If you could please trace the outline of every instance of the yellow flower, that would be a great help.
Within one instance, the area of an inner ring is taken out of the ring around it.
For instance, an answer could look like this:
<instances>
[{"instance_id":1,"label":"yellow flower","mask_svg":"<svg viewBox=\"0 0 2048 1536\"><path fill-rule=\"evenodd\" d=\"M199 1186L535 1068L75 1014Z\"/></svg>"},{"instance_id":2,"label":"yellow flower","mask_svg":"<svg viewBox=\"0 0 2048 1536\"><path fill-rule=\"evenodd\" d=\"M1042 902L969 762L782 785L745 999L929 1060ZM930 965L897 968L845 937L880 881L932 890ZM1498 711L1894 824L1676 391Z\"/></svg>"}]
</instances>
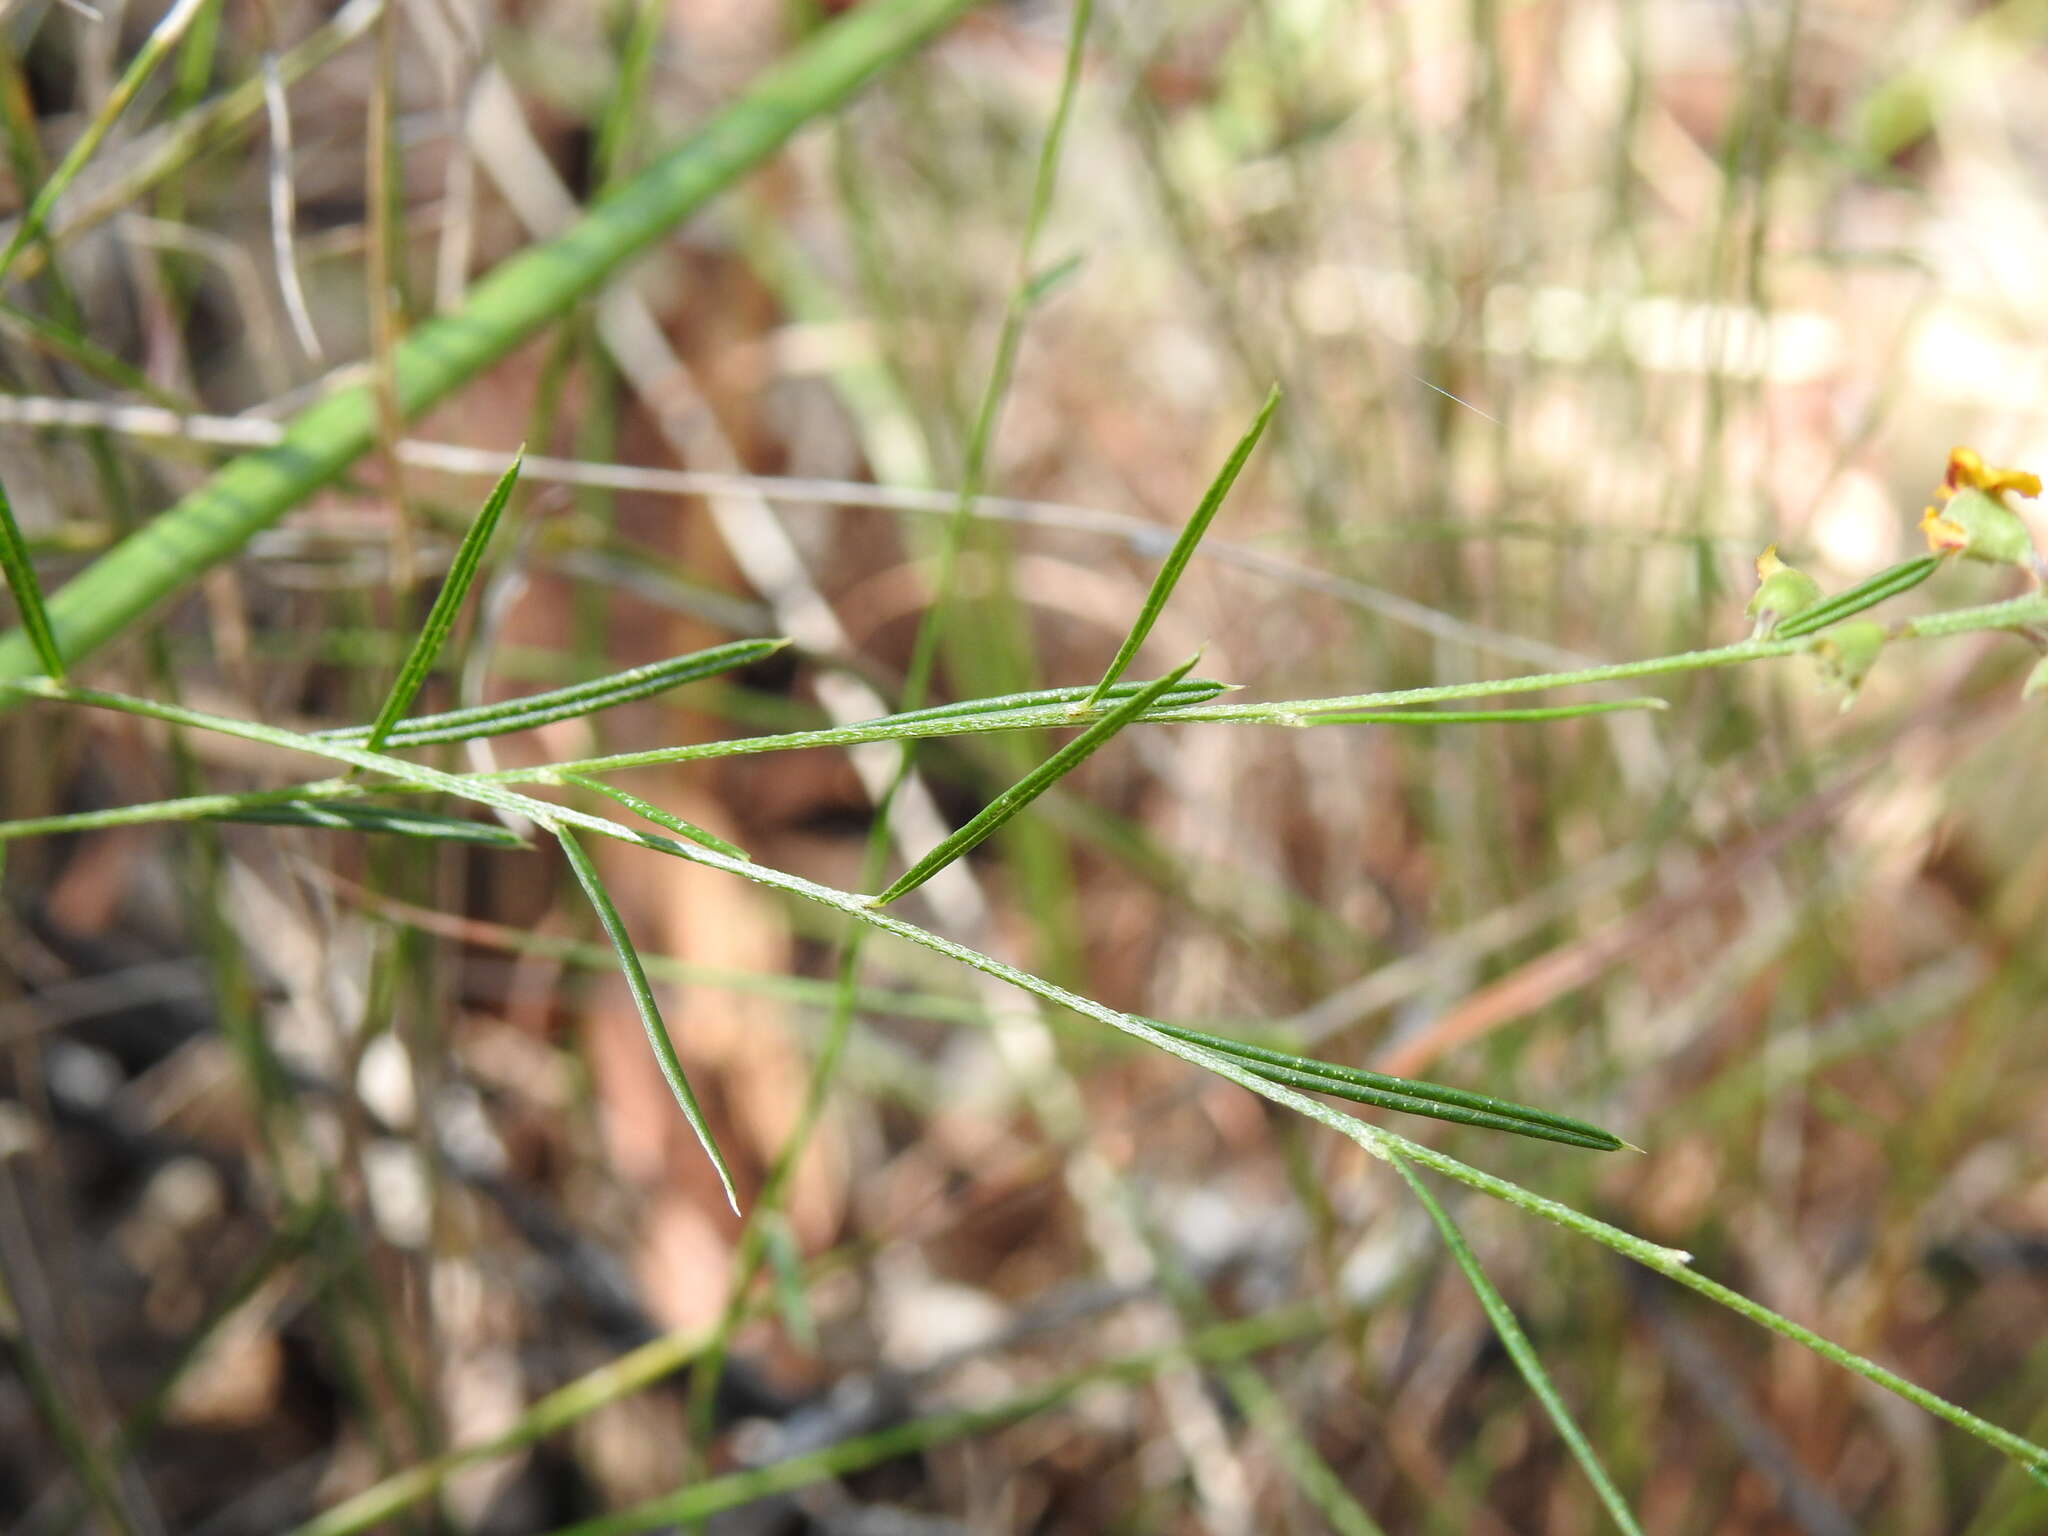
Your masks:
<instances>
[{"instance_id":1,"label":"yellow flower","mask_svg":"<svg viewBox=\"0 0 2048 1536\"><path fill-rule=\"evenodd\" d=\"M1942 489L1949 495L1966 488L1979 490L1996 497L2009 490L2028 498L2038 497L2043 489L2039 475L2013 469L1994 469L1985 465L1980 455L1966 447L1956 447L1951 453Z\"/></svg>"},{"instance_id":2,"label":"yellow flower","mask_svg":"<svg viewBox=\"0 0 2048 1536\"><path fill-rule=\"evenodd\" d=\"M2039 567L2039 559L2024 521L2003 500L2010 491L2029 498L2041 495L2041 477L2021 470L1988 467L1974 450L1957 446L1950 455L1944 481L1938 492L1943 502L1927 508L1919 524L1931 552L1941 557L1955 554L1992 563Z\"/></svg>"}]
</instances>

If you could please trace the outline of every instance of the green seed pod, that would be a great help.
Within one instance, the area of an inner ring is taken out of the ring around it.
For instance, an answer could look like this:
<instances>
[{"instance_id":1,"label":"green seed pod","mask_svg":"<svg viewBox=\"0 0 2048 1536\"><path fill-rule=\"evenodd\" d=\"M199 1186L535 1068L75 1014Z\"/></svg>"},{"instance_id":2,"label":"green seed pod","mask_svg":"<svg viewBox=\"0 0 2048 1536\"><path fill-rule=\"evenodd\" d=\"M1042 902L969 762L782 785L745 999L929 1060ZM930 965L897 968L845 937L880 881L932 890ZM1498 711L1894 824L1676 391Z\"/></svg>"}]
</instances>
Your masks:
<instances>
[{"instance_id":1,"label":"green seed pod","mask_svg":"<svg viewBox=\"0 0 2048 1536\"><path fill-rule=\"evenodd\" d=\"M1767 639L1783 623L1820 602L1825 594L1812 577L1780 560L1776 545L1770 545L1757 557L1756 566L1759 584L1744 612L1754 621L1752 639Z\"/></svg>"},{"instance_id":2,"label":"green seed pod","mask_svg":"<svg viewBox=\"0 0 2048 1536\"><path fill-rule=\"evenodd\" d=\"M1859 619L1843 623L1818 635L1808 649L1815 659L1824 681L1845 694L1841 707L1844 712L1850 707L1888 638L1887 628L1877 620Z\"/></svg>"}]
</instances>

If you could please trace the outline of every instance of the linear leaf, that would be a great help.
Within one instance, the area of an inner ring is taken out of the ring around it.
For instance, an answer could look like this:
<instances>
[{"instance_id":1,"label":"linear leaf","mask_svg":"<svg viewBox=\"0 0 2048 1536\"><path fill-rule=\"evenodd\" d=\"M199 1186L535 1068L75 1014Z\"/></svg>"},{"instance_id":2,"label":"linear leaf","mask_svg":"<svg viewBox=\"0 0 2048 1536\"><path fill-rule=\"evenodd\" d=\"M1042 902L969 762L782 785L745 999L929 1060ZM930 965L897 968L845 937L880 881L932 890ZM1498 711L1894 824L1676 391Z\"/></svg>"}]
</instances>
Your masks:
<instances>
[{"instance_id":1,"label":"linear leaf","mask_svg":"<svg viewBox=\"0 0 2048 1536\"><path fill-rule=\"evenodd\" d=\"M736 845L631 793L585 775L562 774L559 781L609 797L650 821L689 840L737 859L751 861L751 855Z\"/></svg>"},{"instance_id":2,"label":"linear leaf","mask_svg":"<svg viewBox=\"0 0 2048 1536\"><path fill-rule=\"evenodd\" d=\"M1776 627L1775 637L1794 638L1816 632L1916 586L1927 579L1943 563L1938 556L1928 555L1895 565L1823 600Z\"/></svg>"},{"instance_id":3,"label":"linear leaf","mask_svg":"<svg viewBox=\"0 0 2048 1536\"><path fill-rule=\"evenodd\" d=\"M1128 668L1170 597L1200 541L1260 439L1281 397L1278 385L1272 387L1256 417L1206 491L1159 570L1132 627L1088 702L1095 705Z\"/></svg>"},{"instance_id":4,"label":"linear leaf","mask_svg":"<svg viewBox=\"0 0 2048 1536\"><path fill-rule=\"evenodd\" d=\"M872 905L882 907L914 889L978 845L1106 743L1109 738L1151 707L1188 673L1200 658L1198 652L1174 671L1130 696L1031 772L997 796L982 811L928 853L883 892L872 899Z\"/></svg>"},{"instance_id":5,"label":"linear leaf","mask_svg":"<svg viewBox=\"0 0 2048 1536\"><path fill-rule=\"evenodd\" d=\"M1180 1040L1237 1058L1269 1080L1397 1110L1584 1145L1599 1150L1619 1150L1626 1144L1612 1134L1581 1120L1477 1093L1428 1082L1392 1076L1284 1052L1248 1042L1147 1019L1151 1027ZM1320 1079L1332 1086L1318 1086L1307 1079Z\"/></svg>"},{"instance_id":6,"label":"linear leaf","mask_svg":"<svg viewBox=\"0 0 2048 1536\"><path fill-rule=\"evenodd\" d=\"M1619 1528L1630 1536L1642 1536L1641 1528L1545 1371L1540 1360L1506 1300L1489 1279L1458 1228L1417 1173L1400 1153L1391 1151L1388 1158L1427 1211L1476 1294L1496 1334L1583 1469L1601 1501Z\"/></svg>"},{"instance_id":7,"label":"linear leaf","mask_svg":"<svg viewBox=\"0 0 2048 1536\"><path fill-rule=\"evenodd\" d=\"M530 845L517 834L497 824L406 809L343 802L289 801L241 808L201 819L254 824L303 826L525 849Z\"/></svg>"},{"instance_id":8,"label":"linear leaf","mask_svg":"<svg viewBox=\"0 0 2048 1536\"><path fill-rule=\"evenodd\" d=\"M63 682L65 675L63 662L46 613L39 583L4 487L0 485L0 565L4 565L5 576L21 616L22 625L46 674L54 681Z\"/></svg>"},{"instance_id":9,"label":"linear leaf","mask_svg":"<svg viewBox=\"0 0 2048 1536\"><path fill-rule=\"evenodd\" d=\"M481 738L537 727L645 698L674 687L751 664L789 645L787 639L756 639L732 643L625 670L542 693L398 721L384 738L384 747L395 748ZM315 733L327 740L367 742L374 727L365 724Z\"/></svg>"},{"instance_id":10,"label":"linear leaf","mask_svg":"<svg viewBox=\"0 0 2048 1536\"><path fill-rule=\"evenodd\" d=\"M704 1117L689 1084L630 936L593 863L569 829L558 825L553 827L571 866L612 943L661 1072L720 1179L732 1210L740 1213L733 1177Z\"/></svg>"},{"instance_id":11,"label":"linear leaf","mask_svg":"<svg viewBox=\"0 0 2048 1536\"><path fill-rule=\"evenodd\" d=\"M523 448L497 483L465 535L415 644L401 667L392 688L363 742L367 750L379 750L412 703L438 656L478 570L485 549L517 481Z\"/></svg>"}]
</instances>

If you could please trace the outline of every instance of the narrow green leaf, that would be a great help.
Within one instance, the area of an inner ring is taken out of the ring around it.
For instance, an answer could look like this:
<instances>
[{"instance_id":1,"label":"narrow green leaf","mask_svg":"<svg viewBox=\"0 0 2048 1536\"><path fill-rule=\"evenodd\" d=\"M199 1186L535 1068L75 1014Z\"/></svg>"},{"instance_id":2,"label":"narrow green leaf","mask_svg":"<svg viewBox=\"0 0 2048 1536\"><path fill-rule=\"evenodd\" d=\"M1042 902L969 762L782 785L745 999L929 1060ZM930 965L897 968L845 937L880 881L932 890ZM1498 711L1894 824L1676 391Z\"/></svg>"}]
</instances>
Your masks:
<instances>
[{"instance_id":1,"label":"narrow green leaf","mask_svg":"<svg viewBox=\"0 0 2048 1536\"><path fill-rule=\"evenodd\" d=\"M1618 1527L1629 1536L1642 1536L1642 1531L1625 1501L1546 1373L1534 1349L1507 1302L1487 1276L1460 1231L1407 1160L1391 1148L1387 1158L1410 1187L1431 1218L1477 1296L1495 1332L1587 1476L1599 1498Z\"/></svg>"},{"instance_id":2,"label":"narrow green leaf","mask_svg":"<svg viewBox=\"0 0 2048 1536\"><path fill-rule=\"evenodd\" d=\"M632 940L592 861L567 827L555 826L554 830L575 873L611 941L662 1074L719 1177L734 1213L740 1213L733 1178L691 1089Z\"/></svg>"},{"instance_id":3,"label":"narrow green leaf","mask_svg":"<svg viewBox=\"0 0 2048 1536\"><path fill-rule=\"evenodd\" d=\"M302 826L525 849L530 845L517 834L498 824L405 809L343 802L287 801L238 809L201 819L253 824Z\"/></svg>"},{"instance_id":4,"label":"narrow green leaf","mask_svg":"<svg viewBox=\"0 0 2048 1536\"><path fill-rule=\"evenodd\" d=\"M478 570L483 552L517 481L523 448L497 483L464 538L419 635L377 717L363 741L370 751L379 750L412 702L437 658Z\"/></svg>"},{"instance_id":5,"label":"narrow green leaf","mask_svg":"<svg viewBox=\"0 0 2048 1536\"><path fill-rule=\"evenodd\" d=\"M20 614L23 627L45 672L52 680L61 683L65 677L63 662L43 604L40 586L4 487L0 485L0 561Z\"/></svg>"},{"instance_id":6,"label":"narrow green leaf","mask_svg":"<svg viewBox=\"0 0 2048 1536\"><path fill-rule=\"evenodd\" d=\"M746 666L789 645L787 639L756 639L732 643L625 670L550 691L482 705L401 720L384 737L385 748L408 747L493 736L553 723L645 698L683 684ZM374 727L365 724L315 733L324 740L367 742Z\"/></svg>"},{"instance_id":7,"label":"narrow green leaf","mask_svg":"<svg viewBox=\"0 0 2048 1536\"><path fill-rule=\"evenodd\" d=\"M1360 1086L1332 1076L1272 1065L1248 1058L1238 1058L1242 1067L1268 1082L1383 1109L1569 1145L1595 1151L1619 1151L1623 1144L1608 1133L1596 1131L1584 1134L1556 1127L1541 1120L1468 1109L1432 1099Z\"/></svg>"},{"instance_id":8,"label":"narrow green leaf","mask_svg":"<svg viewBox=\"0 0 2048 1536\"><path fill-rule=\"evenodd\" d=\"M1023 778L1000 794L969 822L939 844L882 893L870 899L874 907L884 906L919 886L978 845L1106 743L1109 738L1151 707L1188 673L1199 659L1199 652L1173 671L1129 697Z\"/></svg>"},{"instance_id":9,"label":"narrow green leaf","mask_svg":"<svg viewBox=\"0 0 2048 1536\"><path fill-rule=\"evenodd\" d=\"M1130 665L1170 597L1200 541L1260 439L1281 397L1277 384L1270 391L1249 429L1236 445L1219 474L1213 480L1164 561L1144 601L1138 617L1105 674L1087 702L1097 704Z\"/></svg>"},{"instance_id":10,"label":"narrow green leaf","mask_svg":"<svg viewBox=\"0 0 2048 1536\"><path fill-rule=\"evenodd\" d=\"M1941 567L1942 559L1928 555L1893 566L1825 599L1777 626L1774 633L1777 638L1794 638L1816 632L1919 585Z\"/></svg>"},{"instance_id":11,"label":"narrow green leaf","mask_svg":"<svg viewBox=\"0 0 2048 1536\"><path fill-rule=\"evenodd\" d=\"M1646 697L1568 705L1495 710L1343 711L1302 715L1299 723L1310 726L1380 724L1399 724L1428 726L1491 723L1538 722L1637 710L1662 711L1669 706L1662 698Z\"/></svg>"},{"instance_id":12,"label":"narrow green leaf","mask_svg":"<svg viewBox=\"0 0 2048 1536\"><path fill-rule=\"evenodd\" d=\"M610 798L650 821L689 840L739 860L751 861L751 855L736 845L633 794L584 775L562 774L559 782L582 788Z\"/></svg>"},{"instance_id":13,"label":"narrow green leaf","mask_svg":"<svg viewBox=\"0 0 2048 1536\"><path fill-rule=\"evenodd\" d=\"M1609 1132L1575 1118L1448 1086L1397 1077L1284 1052L1253 1043L1147 1019L1149 1026L1169 1036L1237 1058L1271 1081L1400 1110L1582 1145L1601 1150L1619 1150L1626 1144ZM1324 1080L1334 1086L1314 1086L1309 1078Z\"/></svg>"}]
</instances>

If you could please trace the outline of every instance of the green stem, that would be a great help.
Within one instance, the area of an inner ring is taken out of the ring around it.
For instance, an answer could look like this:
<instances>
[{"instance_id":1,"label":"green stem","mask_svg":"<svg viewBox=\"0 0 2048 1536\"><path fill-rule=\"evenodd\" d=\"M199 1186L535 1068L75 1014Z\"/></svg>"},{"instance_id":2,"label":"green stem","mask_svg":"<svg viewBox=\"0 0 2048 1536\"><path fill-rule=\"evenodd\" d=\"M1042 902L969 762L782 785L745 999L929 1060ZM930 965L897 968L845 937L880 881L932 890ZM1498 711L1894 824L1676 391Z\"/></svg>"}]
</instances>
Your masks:
<instances>
[{"instance_id":1,"label":"green stem","mask_svg":"<svg viewBox=\"0 0 2048 1536\"><path fill-rule=\"evenodd\" d=\"M1934 1414L2037 1471L2048 1472L2048 1450L1933 1393L1692 1270L1690 1254L1657 1244L1266 1079L1242 1061L1163 1033L1143 1018L1121 1012L881 910L860 894L818 884L803 877L646 833L567 807L549 804L474 776L450 775L424 766L252 722L225 719L177 706L35 680L11 684L17 694L110 709L309 753L525 816L554 833L572 827L688 860L827 908L1140 1040L1332 1129L1384 1162L1402 1157L1619 1252ZM2033 596L1947 616L1938 634L1997 628L2048 615L2048 599ZM1785 645L1766 642L1726 650L1786 654Z\"/></svg>"}]
</instances>

